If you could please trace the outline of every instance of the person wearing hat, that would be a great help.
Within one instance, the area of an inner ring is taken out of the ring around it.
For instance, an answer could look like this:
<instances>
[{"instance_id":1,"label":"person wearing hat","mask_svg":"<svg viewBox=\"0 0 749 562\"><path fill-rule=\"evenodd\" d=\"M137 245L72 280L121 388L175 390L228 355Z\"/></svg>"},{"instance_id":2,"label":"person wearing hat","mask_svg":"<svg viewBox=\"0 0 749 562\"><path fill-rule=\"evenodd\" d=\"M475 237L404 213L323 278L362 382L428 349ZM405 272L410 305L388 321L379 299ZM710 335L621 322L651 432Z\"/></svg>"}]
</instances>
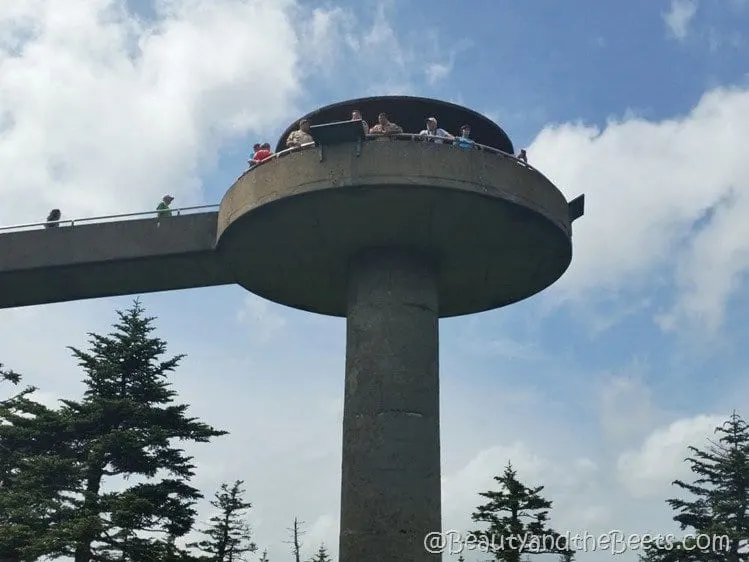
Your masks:
<instances>
[{"instance_id":1,"label":"person wearing hat","mask_svg":"<svg viewBox=\"0 0 749 562\"><path fill-rule=\"evenodd\" d=\"M466 149L473 148L475 143L470 137L471 131L470 126L466 124L462 126L460 132L460 136L454 139L453 145Z\"/></svg>"},{"instance_id":2,"label":"person wearing hat","mask_svg":"<svg viewBox=\"0 0 749 562\"><path fill-rule=\"evenodd\" d=\"M437 121L435 117L429 117L426 121L426 128L420 132L420 136L425 136L427 139L436 143L440 143L444 142L439 138L445 138L449 140L454 140L453 136L443 129L437 126Z\"/></svg>"},{"instance_id":3,"label":"person wearing hat","mask_svg":"<svg viewBox=\"0 0 749 562\"><path fill-rule=\"evenodd\" d=\"M156 209L159 218L172 217L172 212L169 206L174 199L171 195L165 195L162 200L158 205Z\"/></svg>"}]
</instances>

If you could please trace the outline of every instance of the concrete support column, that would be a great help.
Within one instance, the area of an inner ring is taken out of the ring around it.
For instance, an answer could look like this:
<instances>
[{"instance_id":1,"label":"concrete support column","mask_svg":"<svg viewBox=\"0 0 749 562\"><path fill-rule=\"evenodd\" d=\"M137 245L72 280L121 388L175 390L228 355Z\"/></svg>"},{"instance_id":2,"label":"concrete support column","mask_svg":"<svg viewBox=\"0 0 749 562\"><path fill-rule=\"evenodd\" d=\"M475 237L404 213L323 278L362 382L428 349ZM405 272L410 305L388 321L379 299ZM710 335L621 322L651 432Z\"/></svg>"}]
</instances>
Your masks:
<instances>
[{"instance_id":1,"label":"concrete support column","mask_svg":"<svg viewBox=\"0 0 749 562\"><path fill-rule=\"evenodd\" d=\"M438 353L438 297L435 268L431 261L420 255L393 249L374 249L358 254L350 264L348 293L347 344L343 433L340 562L436 562L441 556L427 553L424 547L424 535L441 529L441 506Z\"/></svg>"}]
</instances>

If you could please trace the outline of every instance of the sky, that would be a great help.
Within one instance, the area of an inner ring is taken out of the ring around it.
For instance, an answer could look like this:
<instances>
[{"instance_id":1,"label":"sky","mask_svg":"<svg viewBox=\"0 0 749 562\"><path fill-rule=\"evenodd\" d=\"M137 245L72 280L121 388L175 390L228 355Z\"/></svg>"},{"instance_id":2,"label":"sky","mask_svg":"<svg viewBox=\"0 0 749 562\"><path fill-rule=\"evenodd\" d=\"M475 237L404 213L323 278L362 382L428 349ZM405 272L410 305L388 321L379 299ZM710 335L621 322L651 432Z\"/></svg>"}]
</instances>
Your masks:
<instances>
[{"instance_id":1,"label":"sky","mask_svg":"<svg viewBox=\"0 0 749 562\"><path fill-rule=\"evenodd\" d=\"M174 207L216 203L244 169L253 142L271 142L299 116L328 103L367 95L412 94L460 103L494 119L569 199L586 194L586 215L574 223L574 262L562 280L544 292L512 307L440 322L443 529L468 529L473 509L509 460L527 485L542 485L553 504L552 523L558 531L637 534L677 532L665 500L677 492L669 482L688 476L687 445L705 446L714 428L735 409L746 416L749 314L749 194L746 183L749 172L749 3L744 0L633 0L623 3L578 0L573 7L557 0L475 0L468 5L440 0L380 0L324 3L298 0L27 0L0 3L0 225L38 222L55 206L68 218L150 210L166 192L174 194ZM303 555L308 558L322 542L337 555L345 321L287 309L232 286L143 295L142 301L172 353L187 353L173 383L191 413L231 434L192 449L198 467L196 483L209 497L222 481L245 480L255 538L273 562L291 560L287 529L296 517L304 522ZM82 374L65 346L85 346L88 332L105 332L133 296L0 310L0 362L24 374L45 403L80 395ZM581 562L609 560L611 552L580 553ZM476 551L463 553L469 562L486 558ZM627 551L621 560L636 561L637 551ZM213 514L203 501L200 520Z\"/></svg>"}]
</instances>

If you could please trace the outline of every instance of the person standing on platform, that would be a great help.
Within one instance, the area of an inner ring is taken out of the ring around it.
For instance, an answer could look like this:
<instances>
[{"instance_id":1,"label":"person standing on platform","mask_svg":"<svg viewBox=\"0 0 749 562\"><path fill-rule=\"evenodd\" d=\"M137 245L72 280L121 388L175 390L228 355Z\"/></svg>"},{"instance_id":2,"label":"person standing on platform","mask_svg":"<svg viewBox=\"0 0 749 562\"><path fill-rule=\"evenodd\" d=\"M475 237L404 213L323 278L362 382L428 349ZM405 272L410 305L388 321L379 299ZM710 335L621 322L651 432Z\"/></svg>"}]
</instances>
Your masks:
<instances>
[{"instance_id":1,"label":"person standing on platform","mask_svg":"<svg viewBox=\"0 0 749 562\"><path fill-rule=\"evenodd\" d=\"M453 144L460 148L466 149L473 148L476 143L470 138L471 130L470 125L463 125L460 131L460 135L454 139Z\"/></svg>"},{"instance_id":2,"label":"person standing on platform","mask_svg":"<svg viewBox=\"0 0 749 562\"><path fill-rule=\"evenodd\" d=\"M52 209L47 218L44 227L47 228L59 227L59 223L61 216L61 211L58 209Z\"/></svg>"},{"instance_id":3,"label":"person standing on platform","mask_svg":"<svg viewBox=\"0 0 749 562\"><path fill-rule=\"evenodd\" d=\"M288 148L301 147L302 145L314 142L314 140L310 132L310 122L306 119L299 120L299 129L291 132L287 138L286 145Z\"/></svg>"},{"instance_id":4,"label":"person standing on platform","mask_svg":"<svg viewBox=\"0 0 749 562\"><path fill-rule=\"evenodd\" d=\"M173 216L172 215L172 211L169 206L174 199L171 195L165 195L162 200L158 205L156 209L159 219Z\"/></svg>"},{"instance_id":5,"label":"person standing on platform","mask_svg":"<svg viewBox=\"0 0 749 562\"><path fill-rule=\"evenodd\" d=\"M443 129L438 127L438 123L436 117L429 117L426 121L426 128L420 132L420 136L424 137L428 140L437 143L443 143L441 139L454 140L453 136Z\"/></svg>"},{"instance_id":6,"label":"person standing on platform","mask_svg":"<svg viewBox=\"0 0 749 562\"><path fill-rule=\"evenodd\" d=\"M369 127L367 122L363 120L360 110L353 110L351 116L351 120L354 121L361 120L363 129L365 135L369 134Z\"/></svg>"},{"instance_id":7,"label":"person standing on platform","mask_svg":"<svg viewBox=\"0 0 749 562\"><path fill-rule=\"evenodd\" d=\"M383 112L378 115L378 123L370 129L369 133L375 135L394 135L403 133L403 129L398 125L390 121L386 113Z\"/></svg>"},{"instance_id":8,"label":"person standing on platform","mask_svg":"<svg viewBox=\"0 0 749 562\"><path fill-rule=\"evenodd\" d=\"M270 143L263 143L260 147L255 153L251 162L255 166L258 164L271 157L272 155Z\"/></svg>"}]
</instances>

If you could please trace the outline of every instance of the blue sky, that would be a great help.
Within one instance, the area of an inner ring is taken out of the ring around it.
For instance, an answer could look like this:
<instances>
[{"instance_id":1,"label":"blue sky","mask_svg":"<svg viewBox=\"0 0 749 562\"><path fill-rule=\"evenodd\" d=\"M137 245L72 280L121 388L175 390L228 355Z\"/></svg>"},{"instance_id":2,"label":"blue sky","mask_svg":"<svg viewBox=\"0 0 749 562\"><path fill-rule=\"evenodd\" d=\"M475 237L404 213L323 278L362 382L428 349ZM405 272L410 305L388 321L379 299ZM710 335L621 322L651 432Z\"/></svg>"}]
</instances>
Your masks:
<instances>
[{"instance_id":1,"label":"blue sky","mask_svg":"<svg viewBox=\"0 0 749 562\"><path fill-rule=\"evenodd\" d=\"M573 263L565 278L547 292L506 309L441 322L441 355L444 527L465 529L478 495L510 459L529 484L544 483L555 506L553 521L558 530L641 533L675 531L666 504L672 478L684 476L686 444L702 444L716 423L746 402L749 224L745 178L749 176L749 85L747 79L749 3L738 0L592 2L476 0L468 7L445 1L330 2L226 0L96 0L41 0L0 8L0 123L2 224L34 222L57 206L67 218L150 209L168 191L179 205L216 203L244 168L248 149L257 140L275 141L288 124L314 108L353 97L400 93L451 100L491 116L569 198L586 193L586 216L575 223ZM195 450L200 485L208 494L223 480L246 479L257 543L268 547L272 561L287 559L286 530L296 516L306 522L305 551L308 555L323 541L336 552L345 323L341 320L310 315L264 301L235 286L146 295L142 299L174 353L188 353L174 385L196 414L232 434ZM64 346L84 344L86 332L106 330L117 308L128 307L128 297L0 311L0 361L24 373L46 402L79 393L81 376ZM580 560L607 560L609 553L581 553Z\"/></svg>"}]
</instances>

